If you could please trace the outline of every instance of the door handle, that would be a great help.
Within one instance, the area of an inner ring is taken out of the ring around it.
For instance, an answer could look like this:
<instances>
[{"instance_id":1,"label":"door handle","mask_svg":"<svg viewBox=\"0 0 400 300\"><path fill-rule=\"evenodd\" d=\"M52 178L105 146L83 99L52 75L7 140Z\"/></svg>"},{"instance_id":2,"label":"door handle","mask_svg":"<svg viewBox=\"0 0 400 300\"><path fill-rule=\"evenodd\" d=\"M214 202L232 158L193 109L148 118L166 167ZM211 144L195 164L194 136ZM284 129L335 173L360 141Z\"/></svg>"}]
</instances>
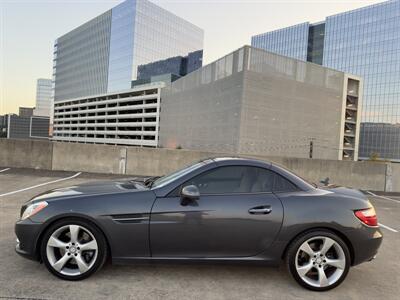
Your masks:
<instances>
[{"instance_id":1,"label":"door handle","mask_svg":"<svg viewBox=\"0 0 400 300\"><path fill-rule=\"evenodd\" d=\"M271 213L272 209L271 210L270 206L259 206L261 207L256 207L249 209L248 213L249 212L251 214L267 214Z\"/></svg>"}]
</instances>

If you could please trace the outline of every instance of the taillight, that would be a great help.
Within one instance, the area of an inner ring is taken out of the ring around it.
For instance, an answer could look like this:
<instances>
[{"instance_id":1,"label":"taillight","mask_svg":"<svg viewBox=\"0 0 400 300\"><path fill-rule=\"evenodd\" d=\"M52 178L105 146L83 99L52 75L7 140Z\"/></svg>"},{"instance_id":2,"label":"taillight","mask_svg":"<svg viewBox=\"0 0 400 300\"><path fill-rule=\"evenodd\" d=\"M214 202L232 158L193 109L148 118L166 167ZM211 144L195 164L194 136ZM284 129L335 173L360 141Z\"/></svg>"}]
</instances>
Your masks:
<instances>
[{"instance_id":1,"label":"taillight","mask_svg":"<svg viewBox=\"0 0 400 300\"><path fill-rule=\"evenodd\" d=\"M371 226L378 226L378 222L376 214L374 207L371 207L369 208L355 211L354 213L357 218L363 223L366 225Z\"/></svg>"}]
</instances>

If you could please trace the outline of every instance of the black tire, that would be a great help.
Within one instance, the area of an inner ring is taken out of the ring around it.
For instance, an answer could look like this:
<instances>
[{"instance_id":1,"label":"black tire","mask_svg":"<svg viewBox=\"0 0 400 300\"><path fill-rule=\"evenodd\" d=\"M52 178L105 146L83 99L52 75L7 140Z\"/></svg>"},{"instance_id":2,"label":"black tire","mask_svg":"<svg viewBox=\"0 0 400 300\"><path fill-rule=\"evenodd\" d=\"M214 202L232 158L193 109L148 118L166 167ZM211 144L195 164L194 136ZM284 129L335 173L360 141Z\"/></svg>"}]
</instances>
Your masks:
<instances>
[{"instance_id":1,"label":"black tire","mask_svg":"<svg viewBox=\"0 0 400 300\"><path fill-rule=\"evenodd\" d=\"M348 247L344 241L340 237L334 233L328 230L312 230L298 236L290 245L287 252L286 257L286 263L288 270L291 275L297 282L299 284L307 289L315 291L325 291L330 290L336 287L341 284L346 277L348 273L350 267L351 259L350 253ZM297 253L302 244L313 237L325 237L330 238L340 245L344 253L345 259L345 267L343 270L343 272L338 280L330 285L323 287L319 287L311 285L302 279L298 273L296 267L296 259Z\"/></svg>"},{"instance_id":2,"label":"black tire","mask_svg":"<svg viewBox=\"0 0 400 300\"><path fill-rule=\"evenodd\" d=\"M74 281L82 280L89 277L97 271L101 269L105 262L107 258L108 254L108 248L106 240L102 232L94 225L90 222L79 218L66 218L56 222L49 227L45 232L42 239L40 248L40 252L41 258L49 272L57 277L65 280ZM52 234L58 229L62 227L69 225L78 225L90 231L94 237L97 243L97 256L93 264L90 269L83 273L78 275L66 275L59 272L54 269L48 259L46 250L48 241Z\"/></svg>"}]
</instances>

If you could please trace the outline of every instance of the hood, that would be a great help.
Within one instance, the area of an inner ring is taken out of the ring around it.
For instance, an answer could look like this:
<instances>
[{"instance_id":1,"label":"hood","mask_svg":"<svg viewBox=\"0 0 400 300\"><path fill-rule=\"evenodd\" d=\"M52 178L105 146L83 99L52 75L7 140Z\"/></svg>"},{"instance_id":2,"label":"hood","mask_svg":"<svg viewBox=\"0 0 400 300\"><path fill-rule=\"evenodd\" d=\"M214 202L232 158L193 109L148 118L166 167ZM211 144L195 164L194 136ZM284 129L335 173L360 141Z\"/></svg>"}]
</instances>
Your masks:
<instances>
[{"instance_id":1,"label":"hood","mask_svg":"<svg viewBox=\"0 0 400 300\"><path fill-rule=\"evenodd\" d=\"M38 195L31 199L31 201L35 202L39 201L57 199L69 197L78 197L92 195L99 195L103 194L131 192L144 191L149 189L143 185L144 184L137 181L121 180L117 181L113 181L91 182L73 186L61 188L50 190L44 193Z\"/></svg>"}]
</instances>

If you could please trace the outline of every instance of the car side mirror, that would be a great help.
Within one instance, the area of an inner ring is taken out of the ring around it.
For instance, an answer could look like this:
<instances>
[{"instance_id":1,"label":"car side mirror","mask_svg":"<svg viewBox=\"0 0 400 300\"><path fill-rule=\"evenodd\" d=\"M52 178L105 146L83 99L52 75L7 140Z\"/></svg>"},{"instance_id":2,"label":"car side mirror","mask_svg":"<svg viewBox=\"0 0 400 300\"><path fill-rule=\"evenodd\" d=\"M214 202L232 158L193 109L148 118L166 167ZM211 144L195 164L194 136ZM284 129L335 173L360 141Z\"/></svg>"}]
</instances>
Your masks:
<instances>
[{"instance_id":1,"label":"car side mirror","mask_svg":"<svg viewBox=\"0 0 400 300\"><path fill-rule=\"evenodd\" d=\"M200 197L200 193L198 187L194 185L189 185L182 188L181 193L182 204L185 205L189 202L192 201L198 200Z\"/></svg>"}]
</instances>

